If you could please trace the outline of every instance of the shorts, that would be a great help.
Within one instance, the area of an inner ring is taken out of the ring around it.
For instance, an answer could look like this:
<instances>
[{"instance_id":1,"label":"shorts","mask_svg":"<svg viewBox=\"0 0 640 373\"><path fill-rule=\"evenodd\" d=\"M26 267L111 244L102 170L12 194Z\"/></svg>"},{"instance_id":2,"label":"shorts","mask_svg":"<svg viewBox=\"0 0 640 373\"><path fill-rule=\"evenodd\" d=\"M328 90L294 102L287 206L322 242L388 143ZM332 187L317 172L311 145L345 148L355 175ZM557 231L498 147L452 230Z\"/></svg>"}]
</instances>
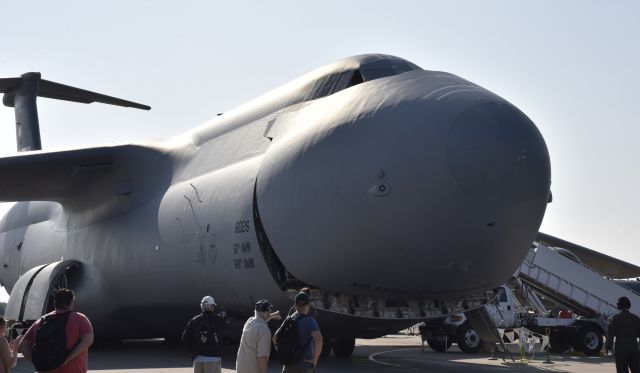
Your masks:
<instances>
[{"instance_id":1,"label":"shorts","mask_svg":"<svg viewBox=\"0 0 640 373\"><path fill-rule=\"evenodd\" d=\"M193 363L194 373L221 373L221 362L219 361L217 362L195 362Z\"/></svg>"}]
</instances>

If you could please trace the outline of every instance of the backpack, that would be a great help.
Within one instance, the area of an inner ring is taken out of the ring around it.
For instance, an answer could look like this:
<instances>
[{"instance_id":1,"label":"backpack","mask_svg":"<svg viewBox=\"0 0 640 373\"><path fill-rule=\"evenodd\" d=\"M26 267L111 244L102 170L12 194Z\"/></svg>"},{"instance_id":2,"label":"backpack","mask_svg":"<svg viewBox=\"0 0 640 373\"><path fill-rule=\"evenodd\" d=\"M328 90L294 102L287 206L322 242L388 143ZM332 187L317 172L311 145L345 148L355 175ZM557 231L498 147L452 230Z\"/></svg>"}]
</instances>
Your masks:
<instances>
[{"instance_id":1,"label":"backpack","mask_svg":"<svg viewBox=\"0 0 640 373\"><path fill-rule=\"evenodd\" d=\"M298 321L307 315L297 314L297 317L288 316L276 332L277 350L279 359L281 364L286 365L294 364L302 360L306 348L312 340L309 340L304 346L300 343Z\"/></svg>"},{"instance_id":2,"label":"backpack","mask_svg":"<svg viewBox=\"0 0 640 373\"><path fill-rule=\"evenodd\" d=\"M190 345L187 346L192 354L195 355L215 356L219 354L220 346L220 337L217 329L215 325L215 319L204 314L201 314L192 320L192 322L188 344Z\"/></svg>"},{"instance_id":3,"label":"backpack","mask_svg":"<svg viewBox=\"0 0 640 373\"><path fill-rule=\"evenodd\" d=\"M32 354L32 361L37 371L42 371L51 370L60 367L68 356L66 330L67 321L71 312L64 312L43 316L40 320L40 324L36 334Z\"/></svg>"}]
</instances>

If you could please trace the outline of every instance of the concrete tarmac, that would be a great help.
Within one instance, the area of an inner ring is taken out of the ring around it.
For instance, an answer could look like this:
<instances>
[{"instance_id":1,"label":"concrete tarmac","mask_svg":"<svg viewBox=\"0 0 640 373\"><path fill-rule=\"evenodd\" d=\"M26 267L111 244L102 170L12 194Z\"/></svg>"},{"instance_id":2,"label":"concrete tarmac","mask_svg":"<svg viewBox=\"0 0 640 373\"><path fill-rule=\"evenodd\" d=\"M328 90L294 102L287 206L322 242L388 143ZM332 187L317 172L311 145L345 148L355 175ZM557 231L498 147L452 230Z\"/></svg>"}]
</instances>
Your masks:
<instances>
[{"instance_id":1,"label":"concrete tarmac","mask_svg":"<svg viewBox=\"0 0 640 373\"><path fill-rule=\"evenodd\" d=\"M515 361L507 355L499 355L497 360L490 360L490 355L486 353L470 354L463 353L454 345L445 353L435 352L428 347L422 352L419 336L392 335L374 340L357 339L354 353L350 359L339 359L332 355L320 361L317 372L337 373L416 372L559 372L599 373L615 372L615 365L613 357L587 357L568 354L551 354L552 364L545 364L547 354L537 354L527 361L521 362L517 353L511 354ZM187 373L193 371L189 357L179 346L170 346L159 340L127 341L116 347L91 348L89 362L90 372L111 373ZM236 346L228 346L223 363L223 373L234 373ZM19 359L18 366L11 372L34 372L33 366L23 358ZM275 359L269 363L269 373L281 372L281 367ZM511 349L517 349L517 345L511 345Z\"/></svg>"}]
</instances>

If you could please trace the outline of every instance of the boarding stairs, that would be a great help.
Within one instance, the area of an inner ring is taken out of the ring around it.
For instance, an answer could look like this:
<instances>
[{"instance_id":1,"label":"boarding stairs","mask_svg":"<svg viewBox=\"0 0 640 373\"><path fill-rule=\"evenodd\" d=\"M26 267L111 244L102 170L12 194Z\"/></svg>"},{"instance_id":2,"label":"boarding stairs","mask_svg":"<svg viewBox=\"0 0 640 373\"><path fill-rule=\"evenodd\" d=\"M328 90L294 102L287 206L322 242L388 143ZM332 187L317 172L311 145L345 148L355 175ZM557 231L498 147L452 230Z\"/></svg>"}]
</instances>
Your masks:
<instances>
[{"instance_id":1,"label":"boarding stairs","mask_svg":"<svg viewBox=\"0 0 640 373\"><path fill-rule=\"evenodd\" d=\"M557 251L540 243L535 249L531 249L515 274L520 280L551 300L569 307L581 316L593 318L602 318L606 320L618 312L616 304L619 297L624 296L629 298L632 304L637 306L630 311L640 315L640 295L618 284L586 266L573 260Z\"/></svg>"}]
</instances>

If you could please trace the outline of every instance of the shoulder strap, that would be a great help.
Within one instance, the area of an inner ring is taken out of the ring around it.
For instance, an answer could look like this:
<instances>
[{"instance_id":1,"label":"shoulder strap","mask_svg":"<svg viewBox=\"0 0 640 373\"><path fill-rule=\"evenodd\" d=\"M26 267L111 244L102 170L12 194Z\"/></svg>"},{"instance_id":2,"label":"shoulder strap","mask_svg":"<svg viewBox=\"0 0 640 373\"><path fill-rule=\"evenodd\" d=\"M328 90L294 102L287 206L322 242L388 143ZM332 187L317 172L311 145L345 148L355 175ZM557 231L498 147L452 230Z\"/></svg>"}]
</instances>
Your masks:
<instances>
[{"instance_id":1,"label":"shoulder strap","mask_svg":"<svg viewBox=\"0 0 640 373\"><path fill-rule=\"evenodd\" d=\"M297 314L295 313L290 316L289 316L292 320L296 322L301 319L307 316L308 315L297 313Z\"/></svg>"},{"instance_id":2,"label":"shoulder strap","mask_svg":"<svg viewBox=\"0 0 640 373\"><path fill-rule=\"evenodd\" d=\"M67 312L56 313L45 315L41 318L43 322L45 320L46 320L59 318L67 320L70 315L73 311L69 311Z\"/></svg>"},{"instance_id":3,"label":"shoulder strap","mask_svg":"<svg viewBox=\"0 0 640 373\"><path fill-rule=\"evenodd\" d=\"M195 316L190 320L189 324L195 327L195 326L199 326L199 322L200 323L204 316L203 314L199 314Z\"/></svg>"}]
</instances>

